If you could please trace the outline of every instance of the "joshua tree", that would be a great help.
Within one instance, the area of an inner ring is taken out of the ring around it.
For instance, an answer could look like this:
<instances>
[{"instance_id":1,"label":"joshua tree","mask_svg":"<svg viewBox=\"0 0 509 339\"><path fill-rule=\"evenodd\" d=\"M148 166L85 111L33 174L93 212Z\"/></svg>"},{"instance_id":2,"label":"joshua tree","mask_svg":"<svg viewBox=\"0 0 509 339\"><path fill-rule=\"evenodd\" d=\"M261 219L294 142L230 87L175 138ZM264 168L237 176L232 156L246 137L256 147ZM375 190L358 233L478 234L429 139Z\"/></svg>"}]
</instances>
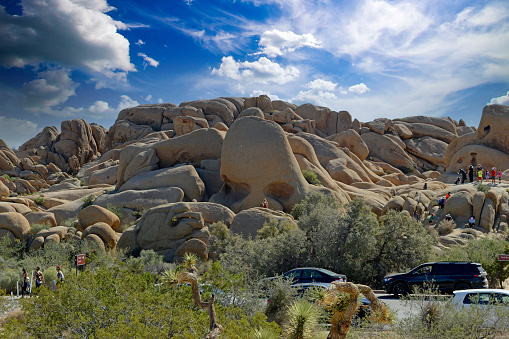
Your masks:
<instances>
[{"instance_id":1,"label":"joshua tree","mask_svg":"<svg viewBox=\"0 0 509 339\"><path fill-rule=\"evenodd\" d=\"M349 330L351 321L357 310L358 306L358 297L361 292L371 303L372 312L376 314L376 320L380 322L387 323L388 321L388 313L384 304L380 302L373 292L370 287L364 285L349 283L351 282L333 282L329 285L327 293L322 303L327 307L333 311L330 331L327 339L345 339ZM338 296L341 292L349 295L349 300L346 309L340 305L338 307Z\"/></svg>"}]
</instances>

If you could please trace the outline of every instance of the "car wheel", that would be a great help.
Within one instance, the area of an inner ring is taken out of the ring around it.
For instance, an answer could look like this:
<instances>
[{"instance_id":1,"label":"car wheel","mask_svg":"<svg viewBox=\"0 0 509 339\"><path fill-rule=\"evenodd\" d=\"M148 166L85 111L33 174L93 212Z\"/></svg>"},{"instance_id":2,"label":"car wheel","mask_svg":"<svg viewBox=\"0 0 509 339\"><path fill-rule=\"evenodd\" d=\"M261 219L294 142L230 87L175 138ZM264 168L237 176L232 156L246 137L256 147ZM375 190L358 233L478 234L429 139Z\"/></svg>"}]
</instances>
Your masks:
<instances>
[{"instance_id":1,"label":"car wheel","mask_svg":"<svg viewBox=\"0 0 509 339\"><path fill-rule=\"evenodd\" d=\"M460 283L456 285L455 290L462 290L469 289L472 287L469 284L465 283Z\"/></svg>"},{"instance_id":2,"label":"car wheel","mask_svg":"<svg viewBox=\"0 0 509 339\"><path fill-rule=\"evenodd\" d=\"M393 293L396 297L399 296L404 296L408 294L408 290L406 285L403 283L398 283L394 285L393 289Z\"/></svg>"}]
</instances>

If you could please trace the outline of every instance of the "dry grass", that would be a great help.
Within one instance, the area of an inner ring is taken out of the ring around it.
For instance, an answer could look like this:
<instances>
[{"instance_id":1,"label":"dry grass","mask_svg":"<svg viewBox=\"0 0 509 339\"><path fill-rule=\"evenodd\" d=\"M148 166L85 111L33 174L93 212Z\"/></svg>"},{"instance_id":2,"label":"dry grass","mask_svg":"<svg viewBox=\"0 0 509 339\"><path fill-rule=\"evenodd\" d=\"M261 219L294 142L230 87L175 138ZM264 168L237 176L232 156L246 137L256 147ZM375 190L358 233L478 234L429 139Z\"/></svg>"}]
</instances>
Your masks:
<instances>
[{"instance_id":1,"label":"dry grass","mask_svg":"<svg viewBox=\"0 0 509 339\"><path fill-rule=\"evenodd\" d=\"M0 327L4 326L7 323L15 319L18 320L19 320L23 319L24 315L24 313L22 310L18 309L8 313L2 317L0 319Z\"/></svg>"}]
</instances>

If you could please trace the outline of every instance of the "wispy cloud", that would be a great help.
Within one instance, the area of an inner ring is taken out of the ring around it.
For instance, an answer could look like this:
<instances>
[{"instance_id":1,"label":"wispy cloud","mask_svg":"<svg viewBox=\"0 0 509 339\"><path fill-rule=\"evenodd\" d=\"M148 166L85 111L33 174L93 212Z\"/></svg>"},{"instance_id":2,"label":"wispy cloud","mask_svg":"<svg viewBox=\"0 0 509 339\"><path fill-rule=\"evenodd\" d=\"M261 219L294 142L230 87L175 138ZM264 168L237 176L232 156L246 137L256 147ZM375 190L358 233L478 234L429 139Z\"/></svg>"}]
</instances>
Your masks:
<instances>
[{"instance_id":1,"label":"wispy cloud","mask_svg":"<svg viewBox=\"0 0 509 339\"><path fill-rule=\"evenodd\" d=\"M261 36L259 43L261 49L261 53L265 54L270 57L274 57L295 51L296 49L304 47L321 48L319 43L312 34L308 34L298 35L291 31L282 31L275 29L264 32Z\"/></svg>"},{"instance_id":2,"label":"wispy cloud","mask_svg":"<svg viewBox=\"0 0 509 339\"><path fill-rule=\"evenodd\" d=\"M508 90L507 94L499 97L492 98L488 104L490 105L494 104L503 105L509 105L509 92Z\"/></svg>"},{"instance_id":3,"label":"wispy cloud","mask_svg":"<svg viewBox=\"0 0 509 339\"><path fill-rule=\"evenodd\" d=\"M147 56L145 53L138 53L138 56L144 59L144 64L145 68L148 65L157 68L159 64L159 62L152 58Z\"/></svg>"}]
</instances>

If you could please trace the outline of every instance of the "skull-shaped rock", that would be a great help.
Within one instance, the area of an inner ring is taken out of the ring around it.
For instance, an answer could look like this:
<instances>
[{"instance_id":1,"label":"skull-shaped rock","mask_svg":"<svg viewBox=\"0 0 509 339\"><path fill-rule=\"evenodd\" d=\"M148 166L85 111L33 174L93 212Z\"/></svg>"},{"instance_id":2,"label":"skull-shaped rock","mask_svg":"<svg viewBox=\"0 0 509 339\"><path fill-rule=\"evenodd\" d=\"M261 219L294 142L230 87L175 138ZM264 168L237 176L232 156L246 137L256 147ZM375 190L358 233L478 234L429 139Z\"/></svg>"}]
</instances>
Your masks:
<instances>
[{"instance_id":1,"label":"skull-shaped rock","mask_svg":"<svg viewBox=\"0 0 509 339\"><path fill-rule=\"evenodd\" d=\"M266 199L270 208L287 212L308 193L314 190L320 190L330 194L332 192L326 188L309 185L304 178L283 129L276 123L259 118L250 116L237 119L231 126L224 140L221 155L221 178L224 183L220 192L211 197L210 202L215 202L228 206L236 213L243 210L258 206Z\"/></svg>"}]
</instances>

